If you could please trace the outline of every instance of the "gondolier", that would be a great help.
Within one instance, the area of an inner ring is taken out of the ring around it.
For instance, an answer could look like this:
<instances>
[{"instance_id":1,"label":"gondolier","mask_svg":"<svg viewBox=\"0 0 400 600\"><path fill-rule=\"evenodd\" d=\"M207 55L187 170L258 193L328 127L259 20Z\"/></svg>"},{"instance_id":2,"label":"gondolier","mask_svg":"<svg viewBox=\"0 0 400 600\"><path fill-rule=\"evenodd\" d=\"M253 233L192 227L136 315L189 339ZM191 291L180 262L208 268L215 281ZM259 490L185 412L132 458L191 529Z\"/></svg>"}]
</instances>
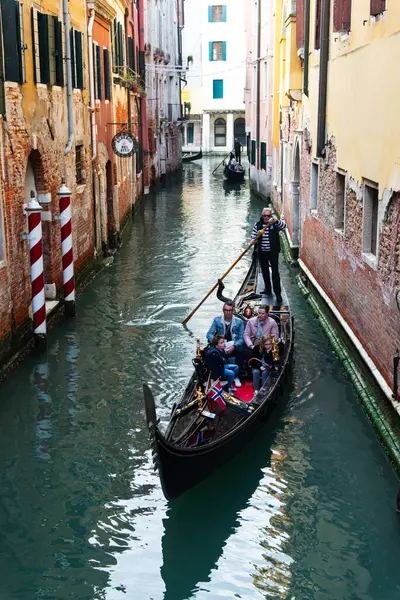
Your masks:
<instances>
[{"instance_id":1,"label":"gondolier","mask_svg":"<svg viewBox=\"0 0 400 600\"><path fill-rule=\"evenodd\" d=\"M265 232L257 241L257 251L265 286L262 294L271 294L271 282L269 268L271 265L272 277L272 284L275 296L278 303L282 303L280 276L279 273L279 261L280 245L279 232L287 228L287 224L283 220L279 220L273 217L271 209L264 207L260 220L254 225L251 236L254 244L256 240L257 233L267 225L270 225Z\"/></svg>"}]
</instances>

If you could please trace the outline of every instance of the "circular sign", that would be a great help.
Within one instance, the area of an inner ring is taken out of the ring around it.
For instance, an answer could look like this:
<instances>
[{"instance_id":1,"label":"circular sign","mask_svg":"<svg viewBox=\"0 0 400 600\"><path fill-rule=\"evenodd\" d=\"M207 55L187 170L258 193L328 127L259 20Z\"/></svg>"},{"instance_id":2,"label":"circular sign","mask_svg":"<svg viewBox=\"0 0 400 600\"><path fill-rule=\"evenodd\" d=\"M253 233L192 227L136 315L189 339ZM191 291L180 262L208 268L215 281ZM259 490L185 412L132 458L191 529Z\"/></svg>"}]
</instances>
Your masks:
<instances>
[{"instance_id":1,"label":"circular sign","mask_svg":"<svg viewBox=\"0 0 400 600\"><path fill-rule=\"evenodd\" d=\"M138 144L134 136L128 132L124 131L116 134L112 141L112 148L115 154L120 157L129 157L136 153L138 149Z\"/></svg>"}]
</instances>

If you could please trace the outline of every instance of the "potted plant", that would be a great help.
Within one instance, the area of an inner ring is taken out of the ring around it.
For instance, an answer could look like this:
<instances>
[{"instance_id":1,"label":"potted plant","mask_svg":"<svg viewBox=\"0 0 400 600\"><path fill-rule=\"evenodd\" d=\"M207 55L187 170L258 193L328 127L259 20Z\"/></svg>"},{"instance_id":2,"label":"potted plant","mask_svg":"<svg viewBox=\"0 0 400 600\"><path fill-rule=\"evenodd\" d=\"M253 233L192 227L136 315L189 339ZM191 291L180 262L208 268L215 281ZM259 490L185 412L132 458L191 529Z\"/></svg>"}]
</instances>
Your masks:
<instances>
[{"instance_id":1,"label":"potted plant","mask_svg":"<svg viewBox=\"0 0 400 600\"><path fill-rule=\"evenodd\" d=\"M188 55L187 60L187 65L190 66L188 65L193 64L193 57L192 55Z\"/></svg>"}]
</instances>

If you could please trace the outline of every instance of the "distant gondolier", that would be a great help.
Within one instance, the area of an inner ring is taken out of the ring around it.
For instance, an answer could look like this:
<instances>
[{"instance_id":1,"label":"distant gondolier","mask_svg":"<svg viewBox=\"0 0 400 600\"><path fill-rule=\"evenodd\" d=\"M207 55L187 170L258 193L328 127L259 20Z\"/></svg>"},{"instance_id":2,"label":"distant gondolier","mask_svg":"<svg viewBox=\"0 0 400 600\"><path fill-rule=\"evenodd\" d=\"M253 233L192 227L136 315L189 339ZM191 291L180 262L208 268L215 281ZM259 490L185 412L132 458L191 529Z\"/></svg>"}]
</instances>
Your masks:
<instances>
[{"instance_id":1,"label":"distant gondolier","mask_svg":"<svg viewBox=\"0 0 400 600\"><path fill-rule=\"evenodd\" d=\"M271 266L272 278L272 286L278 303L282 303L281 288L279 270L279 260L280 246L279 231L284 230L287 226L286 222L274 218L271 209L267 208L263 209L261 218L253 227L251 238L252 238L255 244L257 233L267 225L269 226L263 235L257 241L258 256L264 281L265 288L262 294L271 294L271 282L269 268Z\"/></svg>"},{"instance_id":2,"label":"distant gondolier","mask_svg":"<svg viewBox=\"0 0 400 600\"><path fill-rule=\"evenodd\" d=\"M235 138L234 145L235 158L238 163L241 164L241 148L242 148L241 144L238 139L239 138Z\"/></svg>"}]
</instances>

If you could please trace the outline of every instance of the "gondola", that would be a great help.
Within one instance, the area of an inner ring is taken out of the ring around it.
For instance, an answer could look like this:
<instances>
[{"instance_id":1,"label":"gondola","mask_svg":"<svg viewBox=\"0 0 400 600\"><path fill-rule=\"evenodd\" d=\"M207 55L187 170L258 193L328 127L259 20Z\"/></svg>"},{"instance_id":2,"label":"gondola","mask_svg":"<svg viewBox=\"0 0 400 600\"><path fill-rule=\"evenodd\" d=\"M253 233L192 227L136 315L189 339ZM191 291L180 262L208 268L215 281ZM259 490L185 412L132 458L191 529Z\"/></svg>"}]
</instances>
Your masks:
<instances>
[{"instance_id":1,"label":"gondola","mask_svg":"<svg viewBox=\"0 0 400 600\"><path fill-rule=\"evenodd\" d=\"M202 157L202 149L199 150L201 151L195 152L184 152L182 155L182 162L188 162L201 159Z\"/></svg>"},{"instance_id":2,"label":"gondola","mask_svg":"<svg viewBox=\"0 0 400 600\"><path fill-rule=\"evenodd\" d=\"M284 385L293 350L293 324L286 292L282 288L282 305L276 305L274 296L261 295L258 291L263 284L258 262L254 254L250 268L234 300L235 316L246 321L256 313L260 304L270 304L270 316L277 321L280 332L280 342L273 345L274 364L269 378L253 400L251 368L241 375L242 387L237 389L234 395L221 392L227 407L220 414L209 398L210 390L209 374L199 344L196 357L193 361L194 372L180 400L173 406L169 423L164 434L158 427L154 398L148 385L143 386L147 422L152 446L154 465L158 469L164 494L169 499L176 498L212 473L242 448L245 443L253 437L255 431L268 416L276 403ZM224 284L220 282L217 295L220 300L224 302L228 299L222 295Z\"/></svg>"},{"instance_id":3,"label":"gondola","mask_svg":"<svg viewBox=\"0 0 400 600\"><path fill-rule=\"evenodd\" d=\"M229 163L224 168L224 174L226 178L229 183L242 183L244 180L245 171L242 165L236 165L234 166Z\"/></svg>"}]
</instances>

